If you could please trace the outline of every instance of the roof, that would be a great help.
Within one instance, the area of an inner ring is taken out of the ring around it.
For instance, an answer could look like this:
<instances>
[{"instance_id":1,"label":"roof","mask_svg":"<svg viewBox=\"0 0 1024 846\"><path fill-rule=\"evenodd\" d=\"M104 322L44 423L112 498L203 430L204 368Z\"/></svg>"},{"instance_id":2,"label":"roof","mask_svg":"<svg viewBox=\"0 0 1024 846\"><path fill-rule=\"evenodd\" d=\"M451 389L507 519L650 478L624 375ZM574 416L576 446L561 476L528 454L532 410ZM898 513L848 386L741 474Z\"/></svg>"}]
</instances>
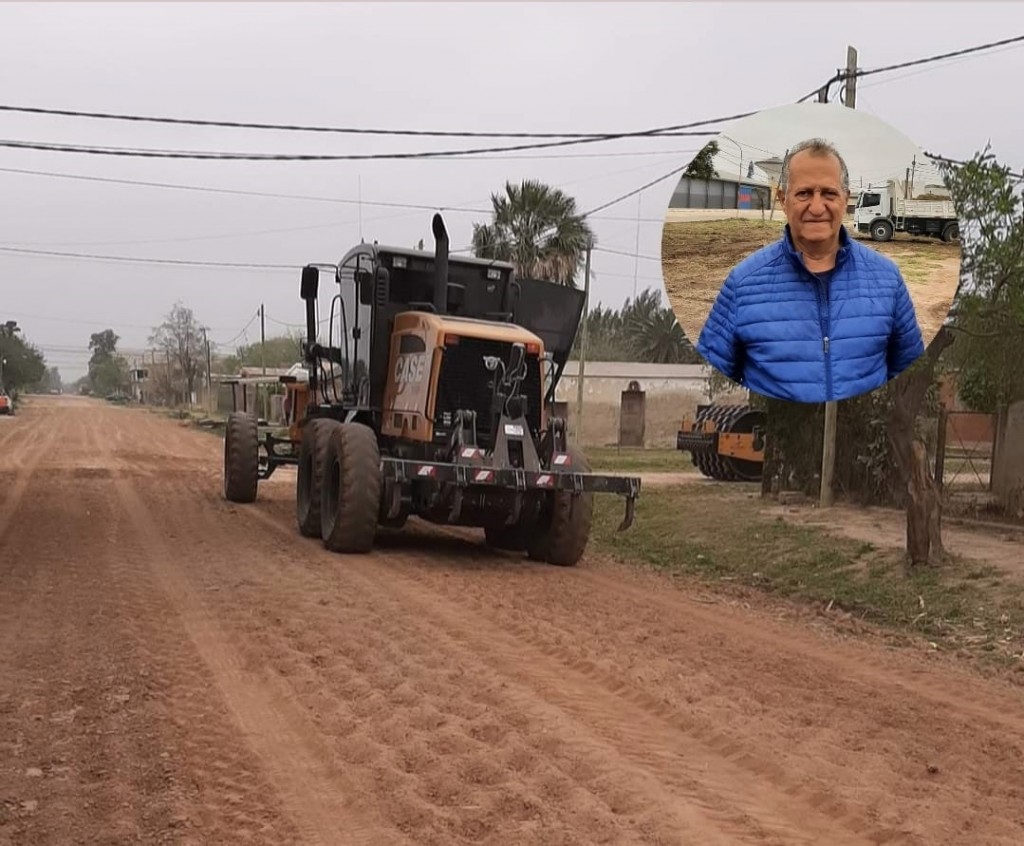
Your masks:
<instances>
[{"instance_id":1,"label":"roof","mask_svg":"<svg viewBox=\"0 0 1024 846\"><path fill-rule=\"evenodd\" d=\"M643 380L672 379L684 379L703 380L710 376L709 366L698 364L661 364L641 362L615 362L587 361L584 370L584 377L614 378ZM578 360L566 361L562 376L572 378L578 375Z\"/></svg>"},{"instance_id":2,"label":"roof","mask_svg":"<svg viewBox=\"0 0 1024 846\"><path fill-rule=\"evenodd\" d=\"M359 253L371 254L375 252L434 261L436 256L434 251L420 250L383 244L374 243L370 244L361 244L350 249L338 264L343 267L351 257ZM495 267L514 271L514 266L510 263L498 260L479 258L469 255L462 255L450 251L448 257L449 264L464 265L473 265L483 267Z\"/></svg>"}]
</instances>

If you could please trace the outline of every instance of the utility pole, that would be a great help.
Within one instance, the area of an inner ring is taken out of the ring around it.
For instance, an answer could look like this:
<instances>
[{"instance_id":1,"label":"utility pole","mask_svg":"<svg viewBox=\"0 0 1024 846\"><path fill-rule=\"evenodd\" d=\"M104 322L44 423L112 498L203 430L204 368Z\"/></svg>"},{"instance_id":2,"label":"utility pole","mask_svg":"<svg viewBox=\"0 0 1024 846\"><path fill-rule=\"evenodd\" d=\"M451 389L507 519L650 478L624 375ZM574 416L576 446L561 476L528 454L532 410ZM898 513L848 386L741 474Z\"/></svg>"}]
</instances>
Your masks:
<instances>
[{"instance_id":1,"label":"utility pole","mask_svg":"<svg viewBox=\"0 0 1024 846\"><path fill-rule=\"evenodd\" d=\"M834 502L833 487L837 425L837 403L833 401L826 401L824 411L824 423L819 506L825 508L830 507ZM844 105L849 108L856 108L856 76L858 56L855 48L848 45L844 92Z\"/></svg>"},{"instance_id":2,"label":"utility pole","mask_svg":"<svg viewBox=\"0 0 1024 846\"><path fill-rule=\"evenodd\" d=\"M584 305L582 313L582 322L580 330L580 346L579 365L577 379L577 420L575 430L575 441L577 446L582 449L584 389L584 382L586 353L587 330L589 310L589 295L591 268L592 242L588 237L585 264L584 297Z\"/></svg>"},{"instance_id":3,"label":"utility pole","mask_svg":"<svg viewBox=\"0 0 1024 846\"><path fill-rule=\"evenodd\" d=\"M261 333L261 355L262 375L266 377L265 346L265 311L264 304L261 302L260 311ZM258 392L263 395L264 417L265 419L269 417L266 407L267 401L266 386L262 385L263 390Z\"/></svg>"},{"instance_id":4,"label":"utility pole","mask_svg":"<svg viewBox=\"0 0 1024 846\"><path fill-rule=\"evenodd\" d=\"M633 296L634 302L637 296L638 280L639 246L640 236L640 223L642 196L642 192L638 194L638 203L636 227L635 253L634 260L634 275Z\"/></svg>"},{"instance_id":5,"label":"utility pole","mask_svg":"<svg viewBox=\"0 0 1024 846\"><path fill-rule=\"evenodd\" d=\"M211 350L206 328L204 326L202 329L206 354L207 370L207 408L208 414L213 414L213 399L211 365Z\"/></svg>"}]
</instances>

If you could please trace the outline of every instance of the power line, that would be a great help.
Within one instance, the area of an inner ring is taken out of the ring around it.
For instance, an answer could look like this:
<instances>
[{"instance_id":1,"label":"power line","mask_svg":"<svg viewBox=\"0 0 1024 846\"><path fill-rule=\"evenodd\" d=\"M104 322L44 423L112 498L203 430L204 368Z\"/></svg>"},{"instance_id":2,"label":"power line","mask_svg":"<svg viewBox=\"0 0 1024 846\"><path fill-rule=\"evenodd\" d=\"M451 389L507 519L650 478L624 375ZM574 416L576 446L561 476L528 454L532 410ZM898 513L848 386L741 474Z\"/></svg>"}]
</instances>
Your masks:
<instances>
[{"instance_id":1,"label":"power line","mask_svg":"<svg viewBox=\"0 0 1024 846\"><path fill-rule=\"evenodd\" d=\"M654 261L661 261L660 257L625 251L599 246L595 244L593 248L594 252L603 252L632 258L636 258Z\"/></svg>"},{"instance_id":2,"label":"power line","mask_svg":"<svg viewBox=\"0 0 1024 846\"><path fill-rule=\"evenodd\" d=\"M175 189L234 193L250 196L314 200L332 203L355 204L361 201L340 198L283 194L215 188L177 183L157 183L145 181L114 179L56 172L28 170L0 167L0 172L26 173L32 175L60 177L91 181L110 182ZM168 238L71 242L61 242L60 246L96 246L129 245L219 240L229 238L325 229L353 224L356 220L348 219L343 221L326 221L322 223L291 227L275 228L254 231ZM491 209L476 208L466 203L433 205L391 202L387 203L371 203L367 204L419 210L433 210L477 214L489 214ZM634 167L605 172L599 176L605 177L638 171L661 165L661 161ZM20 247L57 247L51 242L14 242L5 246ZM390 220L410 215L406 214L376 215L364 219L368 222ZM558 188L595 178L587 178L557 183ZM599 219L616 220L613 216L603 216ZM695 150L682 151L690 154ZM627 218L632 223L635 218Z\"/></svg>"},{"instance_id":3,"label":"power line","mask_svg":"<svg viewBox=\"0 0 1024 846\"><path fill-rule=\"evenodd\" d=\"M857 70L853 76L860 77L889 72L905 68L934 62L966 55L1011 44L1024 42L1024 35L1020 35L1009 38L947 53L934 55L922 58L871 69Z\"/></svg>"},{"instance_id":4,"label":"power line","mask_svg":"<svg viewBox=\"0 0 1024 846\"><path fill-rule=\"evenodd\" d=\"M379 136L562 139L555 144L608 140L613 138L671 134L676 135L694 134L703 135L714 133L688 133L681 131L708 123L739 119L747 114L695 124L687 124L640 132L570 133L540 132L515 132L396 129L345 127L185 118L25 106L0 104L1 111L107 120L279 131ZM858 69L850 76L863 77L941 61L1013 44L1024 42L1024 34L963 49L870 69ZM846 70L838 72L823 87L847 78ZM796 102L801 102L818 94L821 86Z\"/></svg>"},{"instance_id":5,"label":"power line","mask_svg":"<svg viewBox=\"0 0 1024 846\"><path fill-rule=\"evenodd\" d=\"M304 265L296 264L279 264L190 260L133 257L34 249L0 246L0 251L8 253L34 255L79 259L151 264L210 267L255 270L293 270Z\"/></svg>"},{"instance_id":6,"label":"power line","mask_svg":"<svg viewBox=\"0 0 1024 846\"><path fill-rule=\"evenodd\" d=\"M63 144L64 143L11 140L0 140L0 147L111 156L177 159L275 161L339 161L408 160L473 157L480 154L514 152L525 150L557 148L629 138L676 136L701 136L716 135L711 131L688 131L691 129L721 122L727 122L751 116L755 111L683 124L630 132L536 143L448 150L412 151L385 153L312 154L219 152Z\"/></svg>"},{"instance_id":7,"label":"power line","mask_svg":"<svg viewBox=\"0 0 1024 846\"><path fill-rule=\"evenodd\" d=\"M851 74L845 69L840 69L826 82L797 101L801 103L813 97L818 96L823 90L827 94L834 83L844 81L851 78L858 78L880 74L915 66L923 65L959 57L1016 43L1024 42L1024 35L1022 35L941 54L937 54L871 69L858 69Z\"/></svg>"},{"instance_id":8,"label":"power line","mask_svg":"<svg viewBox=\"0 0 1024 846\"><path fill-rule=\"evenodd\" d=\"M675 168L670 172L651 181L629 192L600 205L584 213L581 217L586 218L598 212L623 201L683 171L689 167L689 162L688 164Z\"/></svg>"},{"instance_id":9,"label":"power line","mask_svg":"<svg viewBox=\"0 0 1024 846\"><path fill-rule=\"evenodd\" d=\"M1 104L0 111L122 121L281 131L360 135L429 137L515 138L526 139L587 139L600 140L621 135L615 132L598 133L508 132L362 128L326 126L180 118L36 107ZM672 127L672 131L686 127Z\"/></svg>"}]
</instances>

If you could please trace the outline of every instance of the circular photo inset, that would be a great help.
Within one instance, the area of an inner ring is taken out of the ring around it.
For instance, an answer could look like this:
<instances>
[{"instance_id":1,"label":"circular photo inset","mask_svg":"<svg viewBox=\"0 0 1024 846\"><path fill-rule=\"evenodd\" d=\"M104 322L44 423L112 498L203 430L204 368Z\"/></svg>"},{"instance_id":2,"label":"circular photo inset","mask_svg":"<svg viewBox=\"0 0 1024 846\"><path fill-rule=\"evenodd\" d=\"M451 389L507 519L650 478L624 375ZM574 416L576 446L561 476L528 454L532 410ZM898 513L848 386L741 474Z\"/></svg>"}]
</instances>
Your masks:
<instances>
[{"instance_id":1,"label":"circular photo inset","mask_svg":"<svg viewBox=\"0 0 1024 846\"><path fill-rule=\"evenodd\" d=\"M810 103L772 108L738 122L699 151L679 181L667 211L662 240L662 267L668 298L685 334L712 368L754 393L776 399L813 403L846 399L877 389L915 363L945 321L959 286L961 261L959 221L938 166L916 144L878 118L841 105Z\"/></svg>"}]
</instances>

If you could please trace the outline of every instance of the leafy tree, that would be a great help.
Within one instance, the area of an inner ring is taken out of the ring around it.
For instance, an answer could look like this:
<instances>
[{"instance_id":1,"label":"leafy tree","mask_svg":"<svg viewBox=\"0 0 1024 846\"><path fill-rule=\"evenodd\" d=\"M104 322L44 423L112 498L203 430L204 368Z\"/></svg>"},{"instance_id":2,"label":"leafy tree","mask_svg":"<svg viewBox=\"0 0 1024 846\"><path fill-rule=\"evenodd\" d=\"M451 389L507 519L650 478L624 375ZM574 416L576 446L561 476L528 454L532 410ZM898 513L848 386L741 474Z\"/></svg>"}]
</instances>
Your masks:
<instances>
[{"instance_id":1,"label":"leafy tree","mask_svg":"<svg viewBox=\"0 0 1024 846\"><path fill-rule=\"evenodd\" d=\"M685 170L683 175L702 180L709 180L717 177L718 173L713 164L714 157L718 154L719 150L718 142L713 140L704 146L696 155Z\"/></svg>"},{"instance_id":2,"label":"leafy tree","mask_svg":"<svg viewBox=\"0 0 1024 846\"><path fill-rule=\"evenodd\" d=\"M197 321L192 310L179 301L175 303L162 324L155 329L149 340L151 344L163 350L166 356L176 367L185 383L184 390L186 401L191 402L191 397L195 390L197 379L205 369L206 353L204 338L205 328Z\"/></svg>"},{"instance_id":3,"label":"leafy tree","mask_svg":"<svg viewBox=\"0 0 1024 846\"><path fill-rule=\"evenodd\" d=\"M583 262L588 241L593 243L593 233L583 216L577 212L575 199L556 189L533 180L525 180L519 186L506 182L505 195L492 194L492 222L488 224L474 224L472 241L475 256L511 262L519 276L548 280L557 284L574 285L576 275Z\"/></svg>"},{"instance_id":4,"label":"leafy tree","mask_svg":"<svg viewBox=\"0 0 1024 846\"><path fill-rule=\"evenodd\" d=\"M129 379L129 369L127 361L121 355L113 355L90 367L89 378L92 391L100 396L104 396L117 392L123 392L127 390Z\"/></svg>"},{"instance_id":5,"label":"leafy tree","mask_svg":"<svg viewBox=\"0 0 1024 846\"><path fill-rule=\"evenodd\" d=\"M957 339L949 357L951 366L956 370L961 397L976 410L994 412L1024 398L1024 370L1018 365L1024 355L1024 206L1019 181L1012 176L1009 168L998 165L987 148L961 167L944 167L952 198L963 226L961 237L962 263L961 287L952 314L951 328Z\"/></svg>"},{"instance_id":6,"label":"leafy tree","mask_svg":"<svg viewBox=\"0 0 1024 846\"><path fill-rule=\"evenodd\" d=\"M38 349L19 335L22 331L15 321L8 321L0 325L0 387L14 396L21 390L38 382L46 370L44 357Z\"/></svg>"},{"instance_id":7,"label":"leafy tree","mask_svg":"<svg viewBox=\"0 0 1024 846\"><path fill-rule=\"evenodd\" d=\"M93 351L90 363L98 363L113 356L116 352L116 348L120 338L112 329L107 329L99 333L92 334L90 338L89 349Z\"/></svg>"},{"instance_id":8,"label":"leafy tree","mask_svg":"<svg viewBox=\"0 0 1024 846\"><path fill-rule=\"evenodd\" d=\"M267 338L262 350L259 342L238 346L234 354L222 358L219 365L226 373L237 373L242 366L259 366L264 363L269 367L288 367L300 361L302 356L301 346L303 335L298 332L289 332L284 335Z\"/></svg>"},{"instance_id":9,"label":"leafy tree","mask_svg":"<svg viewBox=\"0 0 1024 846\"><path fill-rule=\"evenodd\" d=\"M62 377L57 366L46 368L42 376L37 384L33 386L35 391L46 393L52 390L63 391Z\"/></svg>"},{"instance_id":10,"label":"leafy tree","mask_svg":"<svg viewBox=\"0 0 1024 846\"><path fill-rule=\"evenodd\" d=\"M89 387L92 392L101 395L105 395L125 389L128 381L128 364L117 352L117 345L120 338L111 328L90 336L89 349L93 351L89 361L88 380Z\"/></svg>"}]
</instances>

